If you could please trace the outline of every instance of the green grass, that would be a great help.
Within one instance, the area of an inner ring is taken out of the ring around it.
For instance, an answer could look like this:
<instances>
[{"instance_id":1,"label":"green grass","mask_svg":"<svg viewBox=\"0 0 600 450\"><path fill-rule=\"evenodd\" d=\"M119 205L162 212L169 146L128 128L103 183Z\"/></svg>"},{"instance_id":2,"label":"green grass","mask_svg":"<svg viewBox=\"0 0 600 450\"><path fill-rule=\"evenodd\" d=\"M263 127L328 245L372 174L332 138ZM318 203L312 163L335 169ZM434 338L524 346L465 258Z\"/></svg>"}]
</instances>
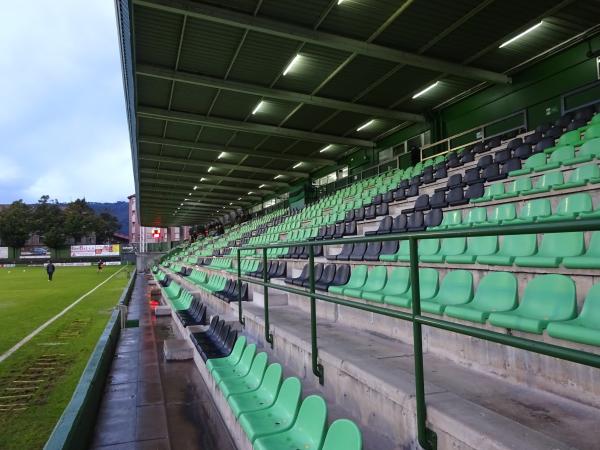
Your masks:
<instances>
[{"instance_id":1,"label":"green grass","mask_svg":"<svg viewBox=\"0 0 600 450\"><path fill-rule=\"evenodd\" d=\"M31 340L0 364L0 397L7 395L7 388L16 385L12 382L21 378L41 355L60 354L56 368L41 377L40 387L27 402L27 406L23 411L0 412L0 449L35 449L42 448L70 398L92 351L108 320L127 282L127 270L123 270ZM108 266L103 273L97 274L94 267L74 268L57 267L54 282L48 282L42 268L12 269L0 269L0 284L2 291L0 298L0 316L2 320L2 331L0 335L0 355L33 330L118 270L119 266Z\"/></svg>"}]
</instances>

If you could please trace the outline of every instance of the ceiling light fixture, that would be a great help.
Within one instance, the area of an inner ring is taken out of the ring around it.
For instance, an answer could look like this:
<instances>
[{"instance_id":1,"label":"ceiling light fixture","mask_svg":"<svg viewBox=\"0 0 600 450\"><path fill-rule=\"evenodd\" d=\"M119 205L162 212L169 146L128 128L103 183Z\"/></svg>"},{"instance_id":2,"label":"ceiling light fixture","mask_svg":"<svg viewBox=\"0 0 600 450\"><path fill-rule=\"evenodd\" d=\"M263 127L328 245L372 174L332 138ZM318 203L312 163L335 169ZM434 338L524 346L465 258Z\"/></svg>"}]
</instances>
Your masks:
<instances>
[{"instance_id":1,"label":"ceiling light fixture","mask_svg":"<svg viewBox=\"0 0 600 450\"><path fill-rule=\"evenodd\" d=\"M200 179L200 182L206 181L208 179L203 177Z\"/></svg>"},{"instance_id":2,"label":"ceiling light fixture","mask_svg":"<svg viewBox=\"0 0 600 450\"><path fill-rule=\"evenodd\" d=\"M218 155L218 159L220 159L226 156L227 156L226 152L222 152Z\"/></svg>"},{"instance_id":3,"label":"ceiling light fixture","mask_svg":"<svg viewBox=\"0 0 600 450\"><path fill-rule=\"evenodd\" d=\"M275 176L274 179L275 180L279 179L280 178L284 176L280 174L279 174Z\"/></svg>"},{"instance_id":4,"label":"ceiling light fixture","mask_svg":"<svg viewBox=\"0 0 600 450\"><path fill-rule=\"evenodd\" d=\"M417 98L434 88L439 84L439 81L436 81L436 82L430 85L424 89L417 93L412 96L412 100L413 99Z\"/></svg>"},{"instance_id":5,"label":"ceiling light fixture","mask_svg":"<svg viewBox=\"0 0 600 450\"><path fill-rule=\"evenodd\" d=\"M248 195L252 195L253 193L253 191L249 191L248 194Z\"/></svg>"},{"instance_id":6,"label":"ceiling light fixture","mask_svg":"<svg viewBox=\"0 0 600 450\"><path fill-rule=\"evenodd\" d=\"M191 196L193 194L190 192L189 191L188 196Z\"/></svg>"},{"instance_id":7,"label":"ceiling light fixture","mask_svg":"<svg viewBox=\"0 0 600 450\"><path fill-rule=\"evenodd\" d=\"M343 0L338 0L337 4L339 5L345 1Z\"/></svg>"},{"instance_id":8,"label":"ceiling light fixture","mask_svg":"<svg viewBox=\"0 0 600 450\"><path fill-rule=\"evenodd\" d=\"M283 76L285 76L297 63L300 60L301 56L300 54L296 54L295 56L287 66L283 72Z\"/></svg>"},{"instance_id":9,"label":"ceiling light fixture","mask_svg":"<svg viewBox=\"0 0 600 450\"><path fill-rule=\"evenodd\" d=\"M330 144L322 148L319 152L322 153L332 148L333 146Z\"/></svg>"},{"instance_id":10,"label":"ceiling light fixture","mask_svg":"<svg viewBox=\"0 0 600 450\"><path fill-rule=\"evenodd\" d=\"M521 33L506 41L499 46L499 48L502 48L517 40L536 29L544 23L545 22L541 21L540 22L534 25Z\"/></svg>"},{"instance_id":11,"label":"ceiling light fixture","mask_svg":"<svg viewBox=\"0 0 600 450\"><path fill-rule=\"evenodd\" d=\"M239 200L238 201L242 200L242 197L241 197L237 199Z\"/></svg>"},{"instance_id":12,"label":"ceiling light fixture","mask_svg":"<svg viewBox=\"0 0 600 450\"><path fill-rule=\"evenodd\" d=\"M360 131L372 125L372 124L376 121L373 119L369 121L360 126L356 129L356 131Z\"/></svg>"},{"instance_id":13,"label":"ceiling light fixture","mask_svg":"<svg viewBox=\"0 0 600 450\"><path fill-rule=\"evenodd\" d=\"M255 107L252 112L252 115L255 115L256 113L260 111L260 110L263 106L265 102L263 101L259 101L259 102Z\"/></svg>"},{"instance_id":14,"label":"ceiling light fixture","mask_svg":"<svg viewBox=\"0 0 600 450\"><path fill-rule=\"evenodd\" d=\"M292 166L293 169L295 169L299 167L304 163L301 162L299 162Z\"/></svg>"},{"instance_id":15,"label":"ceiling light fixture","mask_svg":"<svg viewBox=\"0 0 600 450\"><path fill-rule=\"evenodd\" d=\"M198 188L198 187L196 184L193 188L193 190L197 190Z\"/></svg>"},{"instance_id":16,"label":"ceiling light fixture","mask_svg":"<svg viewBox=\"0 0 600 450\"><path fill-rule=\"evenodd\" d=\"M211 165L208 169L209 174L212 170L214 170L214 167L212 166Z\"/></svg>"},{"instance_id":17,"label":"ceiling light fixture","mask_svg":"<svg viewBox=\"0 0 600 450\"><path fill-rule=\"evenodd\" d=\"M261 189L266 186L265 184L261 184L259 187L259 189Z\"/></svg>"}]
</instances>

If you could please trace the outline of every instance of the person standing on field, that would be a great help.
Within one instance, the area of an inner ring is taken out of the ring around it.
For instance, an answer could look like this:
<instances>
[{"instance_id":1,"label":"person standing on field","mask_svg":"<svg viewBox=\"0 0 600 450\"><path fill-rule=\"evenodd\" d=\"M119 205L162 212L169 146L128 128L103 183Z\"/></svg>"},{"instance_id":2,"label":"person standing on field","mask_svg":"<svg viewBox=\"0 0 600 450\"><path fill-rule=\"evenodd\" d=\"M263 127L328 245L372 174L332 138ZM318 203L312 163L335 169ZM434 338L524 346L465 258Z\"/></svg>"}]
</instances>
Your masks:
<instances>
[{"instance_id":1,"label":"person standing on field","mask_svg":"<svg viewBox=\"0 0 600 450\"><path fill-rule=\"evenodd\" d=\"M96 273L101 273L102 269L103 271L104 264L103 260L99 260L98 265L97 263L98 272Z\"/></svg>"},{"instance_id":2,"label":"person standing on field","mask_svg":"<svg viewBox=\"0 0 600 450\"><path fill-rule=\"evenodd\" d=\"M46 267L46 271L48 275L48 281L52 281L53 277L53 273L55 272L55 268L54 264L50 261L48 261L48 263Z\"/></svg>"}]
</instances>

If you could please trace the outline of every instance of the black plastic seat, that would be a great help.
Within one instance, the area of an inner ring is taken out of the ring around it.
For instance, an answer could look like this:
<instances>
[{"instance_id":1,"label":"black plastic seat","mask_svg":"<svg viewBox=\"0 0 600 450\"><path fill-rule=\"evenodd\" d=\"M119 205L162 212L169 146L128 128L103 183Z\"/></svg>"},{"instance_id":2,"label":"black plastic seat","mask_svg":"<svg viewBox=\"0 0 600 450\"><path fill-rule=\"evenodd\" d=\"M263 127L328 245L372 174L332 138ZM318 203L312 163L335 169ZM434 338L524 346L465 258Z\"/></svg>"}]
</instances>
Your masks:
<instances>
[{"instance_id":1,"label":"black plastic seat","mask_svg":"<svg viewBox=\"0 0 600 450\"><path fill-rule=\"evenodd\" d=\"M511 149L506 148L506 149L501 150L497 151L494 155L494 163L499 163L501 164L510 159L512 155L511 154ZM512 142L515 140L511 141Z\"/></svg>"},{"instance_id":2,"label":"black plastic seat","mask_svg":"<svg viewBox=\"0 0 600 450\"><path fill-rule=\"evenodd\" d=\"M409 180L407 179L403 179L398 183L397 188L408 188L409 186Z\"/></svg>"},{"instance_id":3,"label":"black plastic seat","mask_svg":"<svg viewBox=\"0 0 600 450\"><path fill-rule=\"evenodd\" d=\"M444 166L436 169L434 176L435 181L446 178L447 176L447 170L445 166Z\"/></svg>"},{"instance_id":4,"label":"black plastic seat","mask_svg":"<svg viewBox=\"0 0 600 450\"><path fill-rule=\"evenodd\" d=\"M547 148L553 147L555 144L555 138L551 137L545 137L536 144L533 149L533 154L542 152Z\"/></svg>"},{"instance_id":5,"label":"black plastic seat","mask_svg":"<svg viewBox=\"0 0 600 450\"><path fill-rule=\"evenodd\" d=\"M328 287L333 281L335 276L336 268L336 264L329 264L324 267L321 277L316 281L315 285L315 289L325 291L327 291Z\"/></svg>"},{"instance_id":6,"label":"black plastic seat","mask_svg":"<svg viewBox=\"0 0 600 450\"><path fill-rule=\"evenodd\" d=\"M422 231L425 229L424 222L424 215L422 211L416 211L408 217L407 222L407 232Z\"/></svg>"},{"instance_id":7,"label":"black plastic seat","mask_svg":"<svg viewBox=\"0 0 600 450\"><path fill-rule=\"evenodd\" d=\"M430 207L433 208L440 208L445 207L447 206L446 195L444 191L438 191L440 192L435 192L431 197L429 201Z\"/></svg>"},{"instance_id":8,"label":"black plastic seat","mask_svg":"<svg viewBox=\"0 0 600 450\"><path fill-rule=\"evenodd\" d=\"M485 144L485 149L488 150L495 148L501 145L501 139L498 137L494 137L489 139L488 139Z\"/></svg>"},{"instance_id":9,"label":"black plastic seat","mask_svg":"<svg viewBox=\"0 0 600 450\"><path fill-rule=\"evenodd\" d=\"M436 208L430 210L425 216L424 221L424 225L426 229L430 227L436 227L440 225L442 221L443 217L443 213L441 208Z\"/></svg>"},{"instance_id":10,"label":"black plastic seat","mask_svg":"<svg viewBox=\"0 0 600 450\"><path fill-rule=\"evenodd\" d=\"M364 219L367 220L371 220L375 218L376 216L376 207L372 205L366 208L365 207L364 215Z\"/></svg>"},{"instance_id":11,"label":"black plastic seat","mask_svg":"<svg viewBox=\"0 0 600 450\"><path fill-rule=\"evenodd\" d=\"M337 265L333 281L328 286L341 286L347 284L349 280L350 276L350 266L347 264L340 264L342 265Z\"/></svg>"},{"instance_id":12,"label":"black plastic seat","mask_svg":"<svg viewBox=\"0 0 600 450\"><path fill-rule=\"evenodd\" d=\"M430 209L429 199L429 195L427 194L423 194L418 197L414 205L413 210L414 211L422 211Z\"/></svg>"},{"instance_id":13,"label":"black plastic seat","mask_svg":"<svg viewBox=\"0 0 600 450\"><path fill-rule=\"evenodd\" d=\"M395 201L401 201L406 199L406 189L404 188L399 188L394 191L393 190L392 196Z\"/></svg>"},{"instance_id":14,"label":"black plastic seat","mask_svg":"<svg viewBox=\"0 0 600 450\"><path fill-rule=\"evenodd\" d=\"M562 116L555 121L554 125L563 129L570 123L572 119L572 114L568 113Z\"/></svg>"},{"instance_id":15,"label":"black plastic seat","mask_svg":"<svg viewBox=\"0 0 600 450\"><path fill-rule=\"evenodd\" d=\"M466 170L463 178L463 182L467 185L481 182L480 170L477 166Z\"/></svg>"},{"instance_id":16,"label":"black plastic seat","mask_svg":"<svg viewBox=\"0 0 600 450\"><path fill-rule=\"evenodd\" d=\"M461 166L462 163L461 162L459 158L453 153L449 157L447 161L447 167L450 168L455 168Z\"/></svg>"},{"instance_id":17,"label":"black plastic seat","mask_svg":"<svg viewBox=\"0 0 600 450\"><path fill-rule=\"evenodd\" d=\"M420 186L421 184L421 176L419 175L415 175L417 176L413 176L410 180L409 186L414 186L412 185Z\"/></svg>"},{"instance_id":18,"label":"black plastic seat","mask_svg":"<svg viewBox=\"0 0 600 450\"><path fill-rule=\"evenodd\" d=\"M341 238L345 235L346 225L345 223L339 223L341 224L336 224L335 228L335 232L333 236L333 238Z\"/></svg>"},{"instance_id":19,"label":"black plastic seat","mask_svg":"<svg viewBox=\"0 0 600 450\"><path fill-rule=\"evenodd\" d=\"M494 181L506 178L506 174L500 172L500 163L493 163L485 168L483 172L482 176L487 182Z\"/></svg>"},{"instance_id":20,"label":"black plastic seat","mask_svg":"<svg viewBox=\"0 0 600 450\"><path fill-rule=\"evenodd\" d=\"M375 215L378 217L387 215L389 211L389 207L388 203L383 203L376 207Z\"/></svg>"},{"instance_id":21,"label":"black plastic seat","mask_svg":"<svg viewBox=\"0 0 600 450\"><path fill-rule=\"evenodd\" d=\"M316 240L323 240L327 232L327 226L321 226L318 230L317 234L315 237Z\"/></svg>"},{"instance_id":22,"label":"black plastic seat","mask_svg":"<svg viewBox=\"0 0 600 450\"><path fill-rule=\"evenodd\" d=\"M430 184L434 182L435 180L434 174L433 170L431 170L424 173L423 173L421 181L422 181L422 184ZM432 168L432 166L427 167L430 168Z\"/></svg>"},{"instance_id":23,"label":"black plastic seat","mask_svg":"<svg viewBox=\"0 0 600 450\"><path fill-rule=\"evenodd\" d=\"M466 200L462 203L454 203L453 206L459 204L463 204L468 203L470 199L478 198L483 196L484 192L484 183L480 183L478 184L474 184L469 186L464 194L464 199Z\"/></svg>"},{"instance_id":24,"label":"black plastic seat","mask_svg":"<svg viewBox=\"0 0 600 450\"><path fill-rule=\"evenodd\" d=\"M375 205L376 206L380 205L382 202L382 194L378 194L374 196L371 201L371 205Z\"/></svg>"},{"instance_id":25,"label":"black plastic seat","mask_svg":"<svg viewBox=\"0 0 600 450\"><path fill-rule=\"evenodd\" d=\"M353 252L354 244L350 243L345 243L347 244L344 244L340 253L334 257L327 257L327 259L345 260L349 260L350 256Z\"/></svg>"},{"instance_id":26,"label":"black plastic seat","mask_svg":"<svg viewBox=\"0 0 600 450\"><path fill-rule=\"evenodd\" d=\"M542 138L542 132L536 131L535 132L528 135L523 138L523 144L532 145L534 145L538 143Z\"/></svg>"},{"instance_id":27,"label":"black plastic seat","mask_svg":"<svg viewBox=\"0 0 600 450\"><path fill-rule=\"evenodd\" d=\"M406 231L406 227L407 219L407 215L402 213L400 214L394 218L392 226L392 233L398 233Z\"/></svg>"},{"instance_id":28,"label":"black plastic seat","mask_svg":"<svg viewBox=\"0 0 600 450\"><path fill-rule=\"evenodd\" d=\"M464 151L461 155L460 160L461 164L465 164L471 162L473 162L475 158L475 153L471 151Z\"/></svg>"},{"instance_id":29,"label":"black plastic seat","mask_svg":"<svg viewBox=\"0 0 600 450\"><path fill-rule=\"evenodd\" d=\"M368 235L386 234L391 232L391 230L393 222L393 218L390 216L385 216L380 222L378 227L377 230L368 231L363 234Z\"/></svg>"},{"instance_id":30,"label":"black plastic seat","mask_svg":"<svg viewBox=\"0 0 600 450\"><path fill-rule=\"evenodd\" d=\"M484 169L488 166L493 163L493 156L491 155L485 155L480 158L477 163L477 167L480 169Z\"/></svg>"},{"instance_id":31,"label":"black plastic seat","mask_svg":"<svg viewBox=\"0 0 600 450\"><path fill-rule=\"evenodd\" d=\"M484 143L479 142L474 145L472 149L472 152L476 154L485 152L486 150Z\"/></svg>"},{"instance_id":32,"label":"black plastic seat","mask_svg":"<svg viewBox=\"0 0 600 450\"><path fill-rule=\"evenodd\" d=\"M531 145L527 144L523 144L515 149L513 155L516 158L523 160L527 159L532 153Z\"/></svg>"},{"instance_id":33,"label":"black plastic seat","mask_svg":"<svg viewBox=\"0 0 600 450\"><path fill-rule=\"evenodd\" d=\"M584 107L576 111L574 116L573 121L582 121L586 122L592 119L592 118L594 114L594 108L591 106L587 107Z\"/></svg>"},{"instance_id":34,"label":"black plastic seat","mask_svg":"<svg viewBox=\"0 0 600 450\"><path fill-rule=\"evenodd\" d=\"M351 222L355 220L355 211L356 210L352 209L348 211L347 212L345 218L345 222Z\"/></svg>"},{"instance_id":35,"label":"black plastic seat","mask_svg":"<svg viewBox=\"0 0 600 450\"><path fill-rule=\"evenodd\" d=\"M462 187L458 187L449 191L446 198L449 206L454 206L466 204L468 203L468 199L465 199Z\"/></svg>"},{"instance_id":36,"label":"black plastic seat","mask_svg":"<svg viewBox=\"0 0 600 450\"><path fill-rule=\"evenodd\" d=\"M568 124L566 128L566 132L573 131L578 129L586 125L588 121L581 119L575 119L570 123Z\"/></svg>"},{"instance_id":37,"label":"black plastic seat","mask_svg":"<svg viewBox=\"0 0 600 450\"><path fill-rule=\"evenodd\" d=\"M355 221L353 221L345 224L345 228L344 235L347 236L352 236L357 234L357 225Z\"/></svg>"},{"instance_id":38,"label":"black plastic seat","mask_svg":"<svg viewBox=\"0 0 600 450\"><path fill-rule=\"evenodd\" d=\"M355 243L351 253L348 259L352 261L362 261L367 248L367 244L365 243Z\"/></svg>"},{"instance_id":39,"label":"black plastic seat","mask_svg":"<svg viewBox=\"0 0 600 450\"><path fill-rule=\"evenodd\" d=\"M548 123L542 123L535 128L535 132L543 134L544 133L549 129L551 128L551 125Z\"/></svg>"},{"instance_id":40,"label":"black plastic seat","mask_svg":"<svg viewBox=\"0 0 600 450\"><path fill-rule=\"evenodd\" d=\"M336 225L334 224L332 225L328 225L324 236L323 237L324 240L331 239L334 237L336 230Z\"/></svg>"},{"instance_id":41,"label":"black plastic seat","mask_svg":"<svg viewBox=\"0 0 600 450\"><path fill-rule=\"evenodd\" d=\"M392 195L392 191L385 192L387 193L382 194L382 202L385 203L390 203L393 199Z\"/></svg>"},{"instance_id":42,"label":"black plastic seat","mask_svg":"<svg viewBox=\"0 0 600 450\"><path fill-rule=\"evenodd\" d=\"M406 191L406 198L414 197L419 195L419 187L416 185L411 185Z\"/></svg>"},{"instance_id":43,"label":"black plastic seat","mask_svg":"<svg viewBox=\"0 0 600 450\"><path fill-rule=\"evenodd\" d=\"M399 249L399 241L384 241L382 244L380 255L389 255L397 253Z\"/></svg>"},{"instance_id":44,"label":"black plastic seat","mask_svg":"<svg viewBox=\"0 0 600 450\"><path fill-rule=\"evenodd\" d=\"M355 221L361 221L365 219L365 209L364 207L360 207L360 208L355 209Z\"/></svg>"},{"instance_id":45,"label":"black plastic seat","mask_svg":"<svg viewBox=\"0 0 600 450\"><path fill-rule=\"evenodd\" d=\"M293 280L300 280L300 284L301 283L303 279L307 278L308 274L308 265L305 265L302 270L301 274L297 277L293 277L289 276L284 279L285 283L292 284L297 284L293 282L295 281Z\"/></svg>"},{"instance_id":46,"label":"black plastic seat","mask_svg":"<svg viewBox=\"0 0 600 450\"><path fill-rule=\"evenodd\" d=\"M366 250L362 259L366 261L379 261L379 257L381 252L382 246L382 242L370 242L368 245Z\"/></svg>"},{"instance_id":47,"label":"black plastic seat","mask_svg":"<svg viewBox=\"0 0 600 450\"><path fill-rule=\"evenodd\" d=\"M517 148L524 143L522 138L514 138L509 141L506 147L507 150L512 151Z\"/></svg>"},{"instance_id":48,"label":"black plastic seat","mask_svg":"<svg viewBox=\"0 0 600 450\"><path fill-rule=\"evenodd\" d=\"M563 127L559 126L554 126L544 132L544 137L547 138L552 138L556 139L560 137L563 133Z\"/></svg>"},{"instance_id":49,"label":"black plastic seat","mask_svg":"<svg viewBox=\"0 0 600 450\"><path fill-rule=\"evenodd\" d=\"M315 282L321 278L324 269L324 265L323 263L319 263L314 266L314 276ZM310 283L309 278L308 278L302 282L302 286L305 287L309 287Z\"/></svg>"},{"instance_id":50,"label":"black plastic seat","mask_svg":"<svg viewBox=\"0 0 600 450\"><path fill-rule=\"evenodd\" d=\"M505 179L511 171L517 170L521 169L522 163L521 165L521 160L518 158L512 158L504 163L502 166L501 170L501 174L506 175Z\"/></svg>"},{"instance_id":51,"label":"black plastic seat","mask_svg":"<svg viewBox=\"0 0 600 450\"><path fill-rule=\"evenodd\" d=\"M463 179L461 174L454 174L449 177L447 182L446 185L447 190L460 186L462 187L463 185Z\"/></svg>"}]
</instances>

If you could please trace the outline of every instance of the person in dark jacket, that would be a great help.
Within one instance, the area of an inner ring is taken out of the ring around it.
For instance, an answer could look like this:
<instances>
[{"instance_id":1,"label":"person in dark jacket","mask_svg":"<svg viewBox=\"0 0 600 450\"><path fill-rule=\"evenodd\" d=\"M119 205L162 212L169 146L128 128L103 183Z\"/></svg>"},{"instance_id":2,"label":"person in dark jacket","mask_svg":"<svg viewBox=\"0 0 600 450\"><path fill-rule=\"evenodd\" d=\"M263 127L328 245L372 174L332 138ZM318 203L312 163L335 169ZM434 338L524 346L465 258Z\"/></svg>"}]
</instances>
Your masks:
<instances>
[{"instance_id":1,"label":"person in dark jacket","mask_svg":"<svg viewBox=\"0 0 600 450\"><path fill-rule=\"evenodd\" d=\"M48 275L48 281L52 281L53 275L54 271L55 273L55 268L54 264L50 261L48 261L48 263L46 267L46 271Z\"/></svg>"}]
</instances>

